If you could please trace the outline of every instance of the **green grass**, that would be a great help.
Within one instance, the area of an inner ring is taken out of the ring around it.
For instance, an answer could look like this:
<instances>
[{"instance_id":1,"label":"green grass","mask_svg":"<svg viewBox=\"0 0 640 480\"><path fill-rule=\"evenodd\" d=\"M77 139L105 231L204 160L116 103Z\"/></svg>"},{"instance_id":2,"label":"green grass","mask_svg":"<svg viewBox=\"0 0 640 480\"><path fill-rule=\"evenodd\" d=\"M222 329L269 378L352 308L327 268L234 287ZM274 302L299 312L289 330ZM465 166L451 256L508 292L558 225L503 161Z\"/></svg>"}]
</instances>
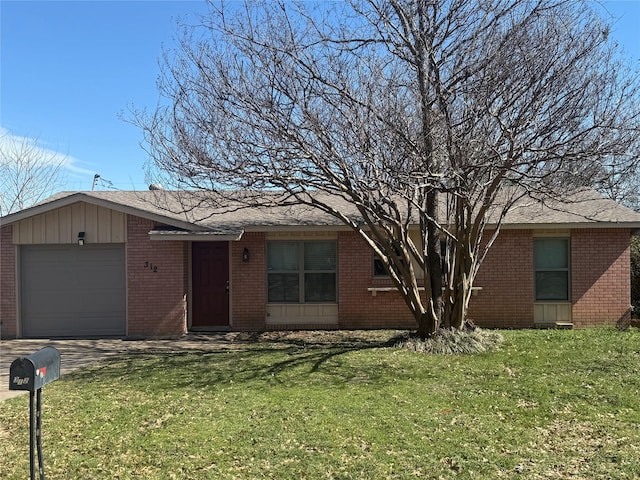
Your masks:
<instances>
[{"instance_id":1,"label":"green grass","mask_svg":"<svg viewBox=\"0 0 640 480\"><path fill-rule=\"evenodd\" d=\"M333 345L298 342L248 343L214 353L181 353L130 357L85 369L45 387L43 392L45 465L48 479L407 479L419 478L628 479L640 477L640 332L600 329L576 331L505 331L502 351L470 356L453 355L433 356L366 343L346 342ZM28 478L28 398L24 396L0 403L0 479Z\"/></svg>"}]
</instances>

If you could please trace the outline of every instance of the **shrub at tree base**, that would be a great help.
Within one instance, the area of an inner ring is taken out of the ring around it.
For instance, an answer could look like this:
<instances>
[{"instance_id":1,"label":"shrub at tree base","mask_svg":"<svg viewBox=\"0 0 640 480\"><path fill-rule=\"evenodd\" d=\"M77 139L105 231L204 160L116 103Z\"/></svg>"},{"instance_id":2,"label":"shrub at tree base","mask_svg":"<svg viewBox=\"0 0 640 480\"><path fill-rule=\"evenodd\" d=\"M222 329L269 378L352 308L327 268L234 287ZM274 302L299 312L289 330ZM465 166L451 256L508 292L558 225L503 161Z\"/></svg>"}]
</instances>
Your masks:
<instances>
[{"instance_id":1,"label":"shrub at tree base","mask_svg":"<svg viewBox=\"0 0 640 480\"><path fill-rule=\"evenodd\" d=\"M504 340L502 335L498 332L485 330L479 328L462 330L441 328L431 336L424 340L414 333L408 333L400 336L395 344L396 348L405 348L409 350L422 353L442 355L447 354L475 354L499 350Z\"/></svg>"}]
</instances>

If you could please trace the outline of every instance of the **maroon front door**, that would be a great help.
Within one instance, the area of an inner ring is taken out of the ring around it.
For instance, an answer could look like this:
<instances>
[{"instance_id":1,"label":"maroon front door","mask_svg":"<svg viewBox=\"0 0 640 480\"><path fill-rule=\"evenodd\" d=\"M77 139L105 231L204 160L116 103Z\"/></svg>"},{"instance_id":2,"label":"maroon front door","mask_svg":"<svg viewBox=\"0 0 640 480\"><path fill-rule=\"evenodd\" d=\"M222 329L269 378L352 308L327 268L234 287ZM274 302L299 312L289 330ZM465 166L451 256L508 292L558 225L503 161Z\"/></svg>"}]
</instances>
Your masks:
<instances>
[{"instance_id":1,"label":"maroon front door","mask_svg":"<svg viewBox=\"0 0 640 480\"><path fill-rule=\"evenodd\" d=\"M229 257L228 242L193 242L192 247L192 327L196 328L211 327L221 327L229 325Z\"/></svg>"}]
</instances>

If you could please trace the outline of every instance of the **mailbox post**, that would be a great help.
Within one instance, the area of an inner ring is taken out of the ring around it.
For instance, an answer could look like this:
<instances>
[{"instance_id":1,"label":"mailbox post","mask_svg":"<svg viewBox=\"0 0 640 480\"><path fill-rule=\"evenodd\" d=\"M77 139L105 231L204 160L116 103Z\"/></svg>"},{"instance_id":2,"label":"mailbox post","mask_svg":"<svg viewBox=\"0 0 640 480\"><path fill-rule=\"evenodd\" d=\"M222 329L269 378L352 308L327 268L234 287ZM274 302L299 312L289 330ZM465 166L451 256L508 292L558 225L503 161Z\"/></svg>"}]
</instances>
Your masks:
<instances>
[{"instance_id":1,"label":"mailbox post","mask_svg":"<svg viewBox=\"0 0 640 480\"><path fill-rule=\"evenodd\" d=\"M58 379L60 375L60 354L58 350L52 347L45 347L25 357L20 357L13 361L10 367L9 390L21 390L30 392L30 479L35 480L35 450L37 450L40 480L45 480L42 450L42 437L41 426L42 408L41 395L42 387L49 383Z\"/></svg>"}]
</instances>

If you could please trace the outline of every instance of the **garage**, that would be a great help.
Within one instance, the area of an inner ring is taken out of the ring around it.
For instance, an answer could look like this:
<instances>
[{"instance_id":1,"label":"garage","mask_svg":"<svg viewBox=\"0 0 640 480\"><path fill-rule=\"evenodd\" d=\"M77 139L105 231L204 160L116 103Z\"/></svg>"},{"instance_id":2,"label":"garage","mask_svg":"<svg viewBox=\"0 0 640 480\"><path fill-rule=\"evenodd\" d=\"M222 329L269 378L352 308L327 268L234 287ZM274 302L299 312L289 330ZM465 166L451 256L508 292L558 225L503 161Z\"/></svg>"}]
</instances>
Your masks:
<instances>
[{"instance_id":1,"label":"garage","mask_svg":"<svg viewBox=\"0 0 640 480\"><path fill-rule=\"evenodd\" d=\"M126 281L124 244L93 244L89 245L24 245L20 247L20 313L23 337L105 337L126 335Z\"/></svg>"}]
</instances>

